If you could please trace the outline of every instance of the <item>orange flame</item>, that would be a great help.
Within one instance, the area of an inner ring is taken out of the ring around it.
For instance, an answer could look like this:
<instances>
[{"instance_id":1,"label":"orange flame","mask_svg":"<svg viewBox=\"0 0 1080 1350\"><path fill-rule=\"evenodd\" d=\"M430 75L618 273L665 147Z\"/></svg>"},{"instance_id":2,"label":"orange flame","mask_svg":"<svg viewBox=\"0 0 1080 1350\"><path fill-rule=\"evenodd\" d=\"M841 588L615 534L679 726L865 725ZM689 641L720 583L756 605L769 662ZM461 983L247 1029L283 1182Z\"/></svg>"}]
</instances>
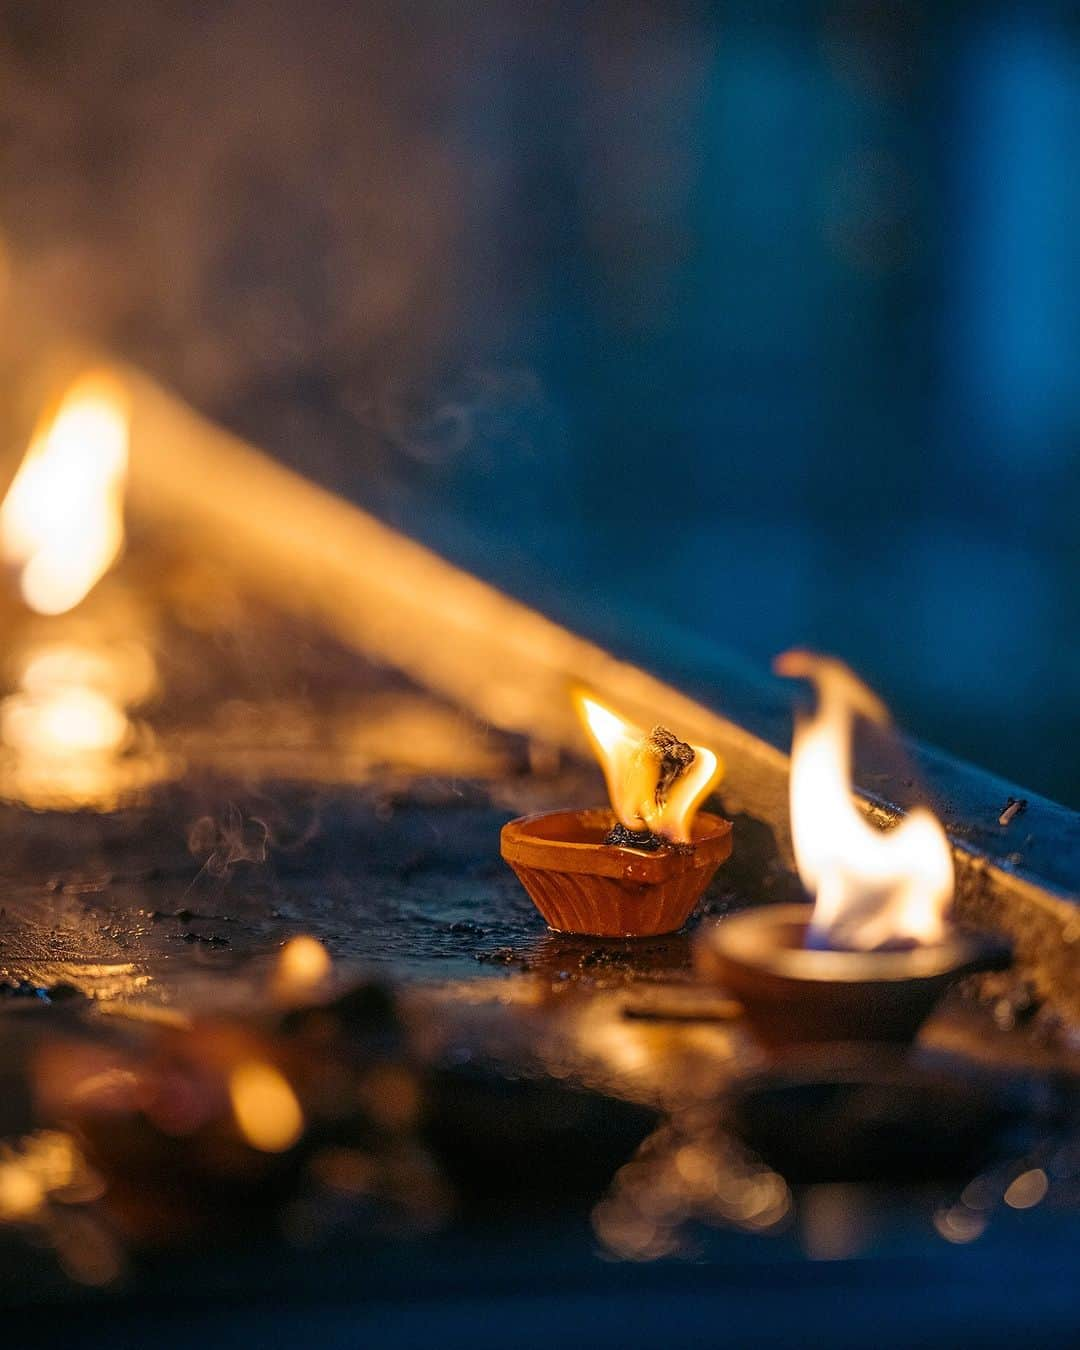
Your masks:
<instances>
[{"instance_id":1,"label":"orange flame","mask_svg":"<svg viewBox=\"0 0 1080 1350\"><path fill-rule=\"evenodd\" d=\"M791 651L777 658L774 668L782 675L811 680L819 698L814 716L798 720L793 743L789 811L799 876L815 900L809 941L816 945L867 950L906 942L931 943L942 939L954 884L952 857L944 831L932 812L918 807L888 832L871 826L854 804L851 788L852 725L856 714L888 726L889 714L877 697L842 663L804 651Z\"/></svg>"},{"instance_id":2,"label":"orange flame","mask_svg":"<svg viewBox=\"0 0 1080 1350\"><path fill-rule=\"evenodd\" d=\"M26 651L18 689L0 701L0 795L12 795L38 809L110 808L119 794L162 772L161 756L149 755L146 729L137 727L128 716L129 706L143 701L152 692L158 675L151 653L138 642L93 646L70 642L51 642Z\"/></svg>"},{"instance_id":3,"label":"orange flame","mask_svg":"<svg viewBox=\"0 0 1080 1350\"><path fill-rule=\"evenodd\" d=\"M326 983L332 968L331 957L323 944L313 936L302 934L290 939L281 950L271 982L273 994L279 1002L301 1001L317 992L320 987Z\"/></svg>"},{"instance_id":4,"label":"orange flame","mask_svg":"<svg viewBox=\"0 0 1080 1350\"><path fill-rule=\"evenodd\" d=\"M60 614L76 606L116 560L123 543L123 498L128 456L128 398L116 378L104 372L92 372L81 377L68 391L51 421L36 433L0 509L0 549L6 561L20 569L20 588L27 605L43 614Z\"/></svg>"},{"instance_id":5,"label":"orange flame","mask_svg":"<svg viewBox=\"0 0 1080 1350\"><path fill-rule=\"evenodd\" d=\"M277 1068L263 1061L249 1060L235 1066L229 1077L229 1093L236 1122L246 1141L256 1150L272 1153L283 1152L292 1147L300 1137L304 1128L304 1119L301 1107L290 1084Z\"/></svg>"},{"instance_id":6,"label":"orange flame","mask_svg":"<svg viewBox=\"0 0 1080 1350\"><path fill-rule=\"evenodd\" d=\"M633 831L651 831L674 842L689 842L694 815L720 777L722 769L718 756L706 747L692 746L693 760L670 781L666 783L662 759L656 748L657 727L650 734L619 716L592 696L579 691L573 696L577 711L603 769L613 810L622 824Z\"/></svg>"}]
</instances>

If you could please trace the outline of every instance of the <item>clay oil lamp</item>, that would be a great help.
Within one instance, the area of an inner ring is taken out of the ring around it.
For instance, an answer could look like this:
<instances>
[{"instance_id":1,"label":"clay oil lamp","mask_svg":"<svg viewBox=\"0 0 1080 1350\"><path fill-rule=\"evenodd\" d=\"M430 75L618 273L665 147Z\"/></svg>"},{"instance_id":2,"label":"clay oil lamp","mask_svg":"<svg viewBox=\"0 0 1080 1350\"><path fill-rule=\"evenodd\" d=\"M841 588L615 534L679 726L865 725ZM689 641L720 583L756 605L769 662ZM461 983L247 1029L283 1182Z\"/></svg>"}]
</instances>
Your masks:
<instances>
[{"instance_id":1,"label":"clay oil lamp","mask_svg":"<svg viewBox=\"0 0 1080 1350\"><path fill-rule=\"evenodd\" d=\"M695 951L698 971L740 999L753 1030L767 1043L839 1041L910 1041L949 985L967 974L1008 966L1009 946L997 937L960 928L947 918L954 887L953 858L943 829L930 810L916 808L891 830L878 830L854 805L850 780L853 720L856 714L887 726L888 712L874 695L841 663L798 651L778 658L778 673L811 680L818 691L815 715L798 720L793 746L790 790L791 826L799 875L814 904L765 906L719 921L702 934Z\"/></svg>"},{"instance_id":2,"label":"clay oil lamp","mask_svg":"<svg viewBox=\"0 0 1080 1350\"><path fill-rule=\"evenodd\" d=\"M586 731L603 768L612 807L556 811L514 819L501 830L501 851L551 930L558 932L605 937L651 937L676 931L684 925L715 872L731 853L731 822L697 810L721 775L720 759L709 748L688 745L661 725L647 732L620 717L590 696L581 694L574 697Z\"/></svg>"}]
</instances>

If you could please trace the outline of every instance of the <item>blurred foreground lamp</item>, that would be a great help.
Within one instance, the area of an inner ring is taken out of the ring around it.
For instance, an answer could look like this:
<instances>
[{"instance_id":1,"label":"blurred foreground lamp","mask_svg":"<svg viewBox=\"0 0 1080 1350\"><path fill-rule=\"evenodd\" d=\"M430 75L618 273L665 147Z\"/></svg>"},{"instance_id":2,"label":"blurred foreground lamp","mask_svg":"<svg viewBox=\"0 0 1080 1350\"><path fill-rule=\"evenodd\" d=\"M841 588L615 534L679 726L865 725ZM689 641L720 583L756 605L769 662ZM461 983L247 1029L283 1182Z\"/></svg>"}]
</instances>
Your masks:
<instances>
[{"instance_id":1,"label":"blurred foreground lamp","mask_svg":"<svg viewBox=\"0 0 1080 1350\"><path fill-rule=\"evenodd\" d=\"M731 853L731 823L697 810L719 778L721 765L714 751L687 744L661 725L646 733L591 696L580 692L574 697L584 728L603 768L612 808L549 812L515 819L502 828L501 851L553 931L612 937L658 936L682 928L717 868Z\"/></svg>"},{"instance_id":2,"label":"blurred foreground lamp","mask_svg":"<svg viewBox=\"0 0 1080 1350\"><path fill-rule=\"evenodd\" d=\"M815 715L798 721L793 744L790 790L791 829L799 875L814 904L769 906L719 922L703 935L697 950L699 969L738 995L758 1032L767 1040L911 1040L947 986L963 975L1008 964L1010 953L1000 939L957 929L946 920L954 889L952 857L944 830L930 811L916 808L888 832L871 825L854 804L850 780L853 724L857 714L886 727L889 714L875 695L840 662L794 650L777 659L778 673L814 682L818 695Z\"/></svg>"}]
</instances>

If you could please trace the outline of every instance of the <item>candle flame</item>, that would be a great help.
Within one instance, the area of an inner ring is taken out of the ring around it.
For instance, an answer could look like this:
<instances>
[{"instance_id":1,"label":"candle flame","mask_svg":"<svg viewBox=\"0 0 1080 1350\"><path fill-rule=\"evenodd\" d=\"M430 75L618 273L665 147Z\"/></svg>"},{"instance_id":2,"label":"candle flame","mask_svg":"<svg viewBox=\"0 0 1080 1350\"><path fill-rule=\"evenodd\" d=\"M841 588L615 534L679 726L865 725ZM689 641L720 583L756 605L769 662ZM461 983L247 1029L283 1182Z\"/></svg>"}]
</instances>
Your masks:
<instances>
[{"instance_id":1,"label":"candle flame","mask_svg":"<svg viewBox=\"0 0 1080 1350\"><path fill-rule=\"evenodd\" d=\"M283 1003L298 1002L315 993L328 980L332 967L331 957L323 944L311 935L302 934L290 939L281 950L271 982L273 994L278 1001Z\"/></svg>"},{"instance_id":2,"label":"candle flame","mask_svg":"<svg viewBox=\"0 0 1080 1350\"><path fill-rule=\"evenodd\" d=\"M21 593L27 604L40 614L64 613L78 604L115 561L123 544L123 498L128 456L129 421L127 396L116 378L104 372L92 372L81 377L66 393L55 416L35 434L0 509L0 549L6 561L19 569Z\"/></svg>"},{"instance_id":3,"label":"candle flame","mask_svg":"<svg viewBox=\"0 0 1080 1350\"><path fill-rule=\"evenodd\" d=\"M128 735L129 723L123 712L105 693L88 687L72 686L55 690L43 696L14 696L4 702L0 719L5 744L21 752L33 751L46 758L87 756L112 752L120 748Z\"/></svg>"},{"instance_id":4,"label":"candle flame","mask_svg":"<svg viewBox=\"0 0 1080 1350\"><path fill-rule=\"evenodd\" d=\"M816 686L817 706L814 715L798 720L793 743L790 789L791 827L799 876L815 901L809 940L812 945L872 950L883 946L940 941L945 932L945 916L953 894L954 874L950 849L942 826L929 810L917 807L892 829L883 832L869 823L855 806L851 788L852 721L857 714L883 726L889 723L888 711L876 696L842 663L804 651L791 651L777 658L775 669L782 675L810 680Z\"/></svg>"},{"instance_id":5,"label":"candle flame","mask_svg":"<svg viewBox=\"0 0 1080 1350\"><path fill-rule=\"evenodd\" d=\"M290 1084L277 1068L263 1061L249 1060L238 1065L229 1076L229 1092L236 1122L243 1136L252 1147L263 1152L284 1152L296 1143L303 1131L304 1119L300 1105Z\"/></svg>"},{"instance_id":6,"label":"candle flame","mask_svg":"<svg viewBox=\"0 0 1080 1350\"><path fill-rule=\"evenodd\" d=\"M120 793L161 772L160 758L149 755L148 732L133 723L127 711L152 693L158 676L150 651L135 641L96 646L72 642L51 642L26 651L17 690L0 701L0 795L11 795L39 809L110 808Z\"/></svg>"},{"instance_id":7,"label":"candle flame","mask_svg":"<svg viewBox=\"0 0 1080 1350\"><path fill-rule=\"evenodd\" d=\"M649 831L675 842L689 842L693 817L720 776L721 764L716 753L702 746L686 746L661 726L649 732L624 719L590 695L578 691L574 696L576 708L605 775L611 805L621 823L632 831Z\"/></svg>"}]
</instances>

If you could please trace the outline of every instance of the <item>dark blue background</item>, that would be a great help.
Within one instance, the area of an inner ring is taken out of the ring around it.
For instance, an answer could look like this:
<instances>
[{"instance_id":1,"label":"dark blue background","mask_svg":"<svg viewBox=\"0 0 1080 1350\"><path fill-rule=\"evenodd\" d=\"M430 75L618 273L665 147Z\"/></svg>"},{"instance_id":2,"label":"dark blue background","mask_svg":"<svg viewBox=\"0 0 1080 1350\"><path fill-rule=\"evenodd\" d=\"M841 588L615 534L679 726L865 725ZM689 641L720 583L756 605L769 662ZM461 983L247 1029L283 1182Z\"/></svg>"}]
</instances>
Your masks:
<instances>
[{"instance_id":1,"label":"dark blue background","mask_svg":"<svg viewBox=\"0 0 1080 1350\"><path fill-rule=\"evenodd\" d=\"M11 263L0 367L72 333L123 351L260 444L483 573L575 622L598 610L616 632L662 619L761 663L791 643L809 643L843 656L879 688L910 730L1047 794L1080 806L1077 516L1080 511L1080 7L1029 0L856 3L676 0L364 0L230 0L203 10L159 0L0 0L0 251Z\"/></svg>"},{"instance_id":2,"label":"dark blue background","mask_svg":"<svg viewBox=\"0 0 1080 1350\"><path fill-rule=\"evenodd\" d=\"M470 276L462 337L495 371L524 371L535 399L514 425L463 454L451 482L459 525L518 554L518 576L540 563L547 581L589 593L613 611L649 610L763 661L793 642L838 652L876 684L913 731L1052 795L1080 805L1076 755L1080 677L1077 520L1080 509L1080 29L1075 11L1036 5L849 6L683 5L678 18L641 5L543 41L508 38L497 67L482 67L458 136L480 182L464 252ZM512 574L513 559L475 541L460 548L488 572Z\"/></svg>"}]
</instances>

